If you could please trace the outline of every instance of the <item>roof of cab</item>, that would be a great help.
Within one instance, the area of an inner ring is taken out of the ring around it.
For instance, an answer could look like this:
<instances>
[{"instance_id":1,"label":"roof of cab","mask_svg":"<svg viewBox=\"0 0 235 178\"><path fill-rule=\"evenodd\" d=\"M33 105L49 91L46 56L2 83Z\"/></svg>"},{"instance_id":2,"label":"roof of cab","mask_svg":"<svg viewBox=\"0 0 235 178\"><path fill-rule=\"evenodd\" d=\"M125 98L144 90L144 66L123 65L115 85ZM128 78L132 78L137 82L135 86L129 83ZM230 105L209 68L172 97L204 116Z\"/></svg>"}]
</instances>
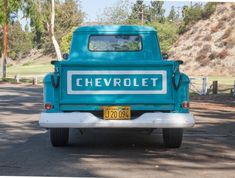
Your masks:
<instances>
[{"instance_id":1,"label":"roof of cab","mask_svg":"<svg viewBox=\"0 0 235 178\"><path fill-rule=\"evenodd\" d=\"M148 26L142 26L126 25L110 25L106 26L102 25L100 26L85 26L79 27L74 31L77 32L155 32L157 31L153 28Z\"/></svg>"}]
</instances>

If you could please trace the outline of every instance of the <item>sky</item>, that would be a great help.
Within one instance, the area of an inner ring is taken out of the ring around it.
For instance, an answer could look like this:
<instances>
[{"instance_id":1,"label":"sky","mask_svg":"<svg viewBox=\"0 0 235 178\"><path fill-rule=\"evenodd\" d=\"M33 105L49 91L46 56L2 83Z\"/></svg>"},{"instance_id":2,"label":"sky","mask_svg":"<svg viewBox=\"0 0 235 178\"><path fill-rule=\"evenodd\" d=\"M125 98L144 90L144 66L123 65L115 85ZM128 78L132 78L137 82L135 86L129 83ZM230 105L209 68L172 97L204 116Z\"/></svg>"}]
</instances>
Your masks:
<instances>
[{"instance_id":1,"label":"sky","mask_svg":"<svg viewBox=\"0 0 235 178\"><path fill-rule=\"evenodd\" d=\"M109 7L115 5L120 0L81 0L80 3L81 1L82 10L86 13L86 17L85 22L94 22L96 19L97 15L100 15L103 11L105 7ZM166 10L165 14L168 15L171 8L171 6L175 6L176 8L181 7L182 7L185 5L190 5L190 2L192 1L164 1L164 9ZM136 1L134 0L128 0L132 3L134 3ZM146 4L147 3L151 1L145 0Z\"/></svg>"},{"instance_id":2,"label":"sky","mask_svg":"<svg viewBox=\"0 0 235 178\"><path fill-rule=\"evenodd\" d=\"M101 15L103 11L106 7L109 7L114 5L118 3L119 0L80 0L81 6L83 11L85 12L86 16L84 21L87 22L92 22L96 21L98 15ZM182 7L181 8L185 5L190 5L191 1L164 1L165 16L166 15L168 15L172 5L173 6L176 8L176 11L178 7ZM24 26L28 23L29 25L29 20L27 21L26 19L22 19L22 17L23 15L21 11L18 15L20 19L22 27L24 28ZM134 3L137 1L135 0L129 0L130 3ZM147 4L151 1L149 0L145 0L143 1ZM197 1L193 0L191 0L195 3Z\"/></svg>"}]
</instances>

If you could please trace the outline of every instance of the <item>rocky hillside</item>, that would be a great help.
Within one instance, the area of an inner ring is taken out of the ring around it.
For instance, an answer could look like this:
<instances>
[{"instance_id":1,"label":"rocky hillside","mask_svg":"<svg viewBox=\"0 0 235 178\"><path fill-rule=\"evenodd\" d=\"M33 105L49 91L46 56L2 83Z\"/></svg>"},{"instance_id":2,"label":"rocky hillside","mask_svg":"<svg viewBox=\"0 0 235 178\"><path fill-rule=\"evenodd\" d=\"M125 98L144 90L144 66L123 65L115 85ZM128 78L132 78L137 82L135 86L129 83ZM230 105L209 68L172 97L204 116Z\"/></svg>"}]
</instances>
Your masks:
<instances>
[{"instance_id":1,"label":"rocky hillside","mask_svg":"<svg viewBox=\"0 0 235 178\"><path fill-rule=\"evenodd\" d=\"M176 43L173 46L170 51L170 57L173 59L180 59L184 61L184 65L182 67L183 71L190 75L199 75L222 76L235 76L235 3L226 3L222 4L218 4L216 10L209 19L205 20L201 20L192 26L189 31L180 36Z\"/></svg>"}]
</instances>

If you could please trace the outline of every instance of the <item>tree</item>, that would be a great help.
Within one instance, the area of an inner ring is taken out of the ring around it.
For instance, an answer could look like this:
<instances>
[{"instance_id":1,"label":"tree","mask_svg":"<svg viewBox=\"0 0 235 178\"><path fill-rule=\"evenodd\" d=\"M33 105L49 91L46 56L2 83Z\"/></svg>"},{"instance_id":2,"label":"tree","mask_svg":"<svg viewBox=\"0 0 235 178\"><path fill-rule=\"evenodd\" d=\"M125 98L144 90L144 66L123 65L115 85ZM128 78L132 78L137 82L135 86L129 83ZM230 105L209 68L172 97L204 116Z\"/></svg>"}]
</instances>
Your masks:
<instances>
[{"instance_id":1,"label":"tree","mask_svg":"<svg viewBox=\"0 0 235 178\"><path fill-rule=\"evenodd\" d=\"M140 22L143 26L146 22L150 21L150 17L149 8L145 5L143 1L139 0L137 0L135 4L133 5L131 9L131 13L128 19L128 23L135 24L139 24Z\"/></svg>"},{"instance_id":2,"label":"tree","mask_svg":"<svg viewBox=\"0 0 235 178\"><path fill-rule=\"evenodd\" d=\"M211 14L213 14L215 10L218 3L216 2L208 2L204 7L203 11L202 12L202 18L205 19L209 18Z\"/></svg>"},{"instance_id":3,"label":"tree","mask_svg":"<svg viewBox=\"0 0 235 178\"><path fill-rule=\"evenodd\" d=\"M177 39L178 37L178 27L176 23L172 22L165 21L164 23L160 22L153 22L148 24L148 25L153 27L157 30L158 34L158 36L160 43L161 49L163 52L167 52L171 47Z\"/></svg>"},{"instance_id":4,"label":"tree","mask_svg":"<svg viewBox=\"0 0 235 178\"><path fill-rule=\"evenodd\" d=\"M21 1L19 0L10 0L12 1L4 0L0 0L0 25L4 26L3 27L4 34L3 43L4 41L3 50L3 56L2 73L2 77L5 78L6 78L6 69L7 59L8 35L8 26L10 19L11 21L10 14L16 13L14 14L16 14L18 10L21 6Z\"/></svg>"},{"instance_id":5,"label":"tree","mask_svg":"<svg viewBox=\"0 0 235 178\"><path fill-rule=\"evenodd\" d=\"M126 24L128 19L129 13L130 4L128 0L120 0L118 3L113 6L109 7L106 7L103 12L102 15L97 17L97 21L102 24Z\"/></svg>"},{"instance_id":6,"label":"tree","mask_svg":"<svg viewBox=\"0 0 235 178\"><path fill-rule=\"evenodd\" d=\"M26 29L25 31L23 30L22 29L19 21L17 21L9 25L9 38L8 49L9 57L14 60L19 59L20 59L25 55L29 53L32 48L32 37L31 32L30 32Z\"/></svg>"},{"instance_id":7,"label":"tree","mask_svg":"<svg viewBox=\"0 0 235 178\"><path fill-rule=\"evenodd\" d=\"M30 15L30 25L33 33L34 39L34 47L43 49L45 53L50 53L54 50L54 46L51 39L50 29L51 21L51 2L48 0L27 0L31 1L26 10L25 13ZM73 27L78 26L82 23L84 18L84 14L81 10L80 5L76 0L57 0L55 4L55 17L54 30L54 34L59 44L62 38L62 37L66 35Z\"/></svg>"},{"instance_id":8,"label":"tree","mask_svg":"<svg viewBox=\"0 0 235 178\"><path fill-rule=\"evenodd\" d=\"M206 19L210 17L211 13L212 15L214 11L215 11L217 3L212 3L210 2L203 6L201 3L196 3L190 6L184 6L182 11L183 21L181 25L180 24L180 28L179 32L181 33L184 33L191 26L198 21L202 19Z\"/></svg>"},{"instance_id":9,"label":"tree","mask_svg":"<svg viewBox=\"0 0 235 178\"><path fill-rule=\"evenodd\" d=\"M173 7L172 5L171 10L168 16L168 20L173 21L175 21L177 17L175 9L174 5Z\"/></svg>"},{"instance_id":10,"label":"tree","mask_svg":"<svg viewBox=\"0 0 235 178\"><path fill-rule=\"evenodd\" d=\"M72 39L73 32L76 28L75 27L71 29L67 34L63 36L60 42L62 52L67 53L69 53Z\"/></svg>"},{"instance_id":11,"label":"tree","mask_svg":"<svg viewBox=\"0 0 235 178\"><path fill-rule=\"evenodd\" d=\"M55 11L56 9L55 19L56 17L55 26L55 33L58 40L59 41L61 41L62 37L66 35L69 32L75 27L77 27L81 25L85 16L81 9L81 5L76 1L78 0L63 0L65 1L61 3L57 3L56 7Z\"/></svg>"},{"instance_id":12,"label":"tree","mask_svg":"<svg viewBox=\"0 0 235 178\"><path fill-rule=\"evenodd\" d=\"M54 29L55 17L55 1L53 0L51 0L51 20L50 24L48 23L47 22L47 26L49 33L49 34L52 40L52 42L54 46L57 57L58 60L62 60L62 56L61 52L60 47L55 37Z\"/></svg>"},{"instance_id":13,"label":"tree","mask_svg":"<svg viewBox=\"0 0 235 178\"><path fill-rule=\"evenodd\" d=\"M24 4L24 8L23 9L25 16L29 16L30 20L30 24L31 30L33 34L33 43L35 48L44 48L45 43L48 36L48 33L46 24L49 22L50 18L50 4L49 0L27 0L27 3Z\"/></svg>"},{"instance_id":14,"label":"tree","mask_svg":"<svg viewBox=\"0 0 235 178\"><path fill-rule=\"evenodd\" d=\"M165 10L163 9L164 1L150 1L151 7L150 5L151 20L152 21L157 21L161 22L164 21L164 16Z\"/></svg>"}]
</instances>

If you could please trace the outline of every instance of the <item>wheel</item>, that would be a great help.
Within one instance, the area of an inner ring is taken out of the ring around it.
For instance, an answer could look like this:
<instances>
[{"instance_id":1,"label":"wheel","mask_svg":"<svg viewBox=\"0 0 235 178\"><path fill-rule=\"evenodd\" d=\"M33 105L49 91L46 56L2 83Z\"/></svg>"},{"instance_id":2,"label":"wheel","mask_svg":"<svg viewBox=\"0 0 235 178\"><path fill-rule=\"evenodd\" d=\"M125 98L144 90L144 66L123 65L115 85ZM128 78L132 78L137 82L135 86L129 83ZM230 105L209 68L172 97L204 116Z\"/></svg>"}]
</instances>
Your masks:
<instances>
[{"instance_id":1,"label":"wheel","mask_svg":"<svg viewBox=\"0 0 235 178\"><path fill-rule=\"evenodd\" d=\"M164 128L163 131L163 138L164 146L167 148L179 148L181 146L183 135L183 129L181 128Z\"/></svg>"},{"instance_id":2,"label":"wheel","mask_svg":"<svg viewBox=\"0 0 235 178\"><path fill-rule=\"evenodd\" d=\"M69 129L67 128L51 128L50 131L50 136L51 144L54 146L64 146L68 144L69 134Z\"/></svg>"}]
</instances>

